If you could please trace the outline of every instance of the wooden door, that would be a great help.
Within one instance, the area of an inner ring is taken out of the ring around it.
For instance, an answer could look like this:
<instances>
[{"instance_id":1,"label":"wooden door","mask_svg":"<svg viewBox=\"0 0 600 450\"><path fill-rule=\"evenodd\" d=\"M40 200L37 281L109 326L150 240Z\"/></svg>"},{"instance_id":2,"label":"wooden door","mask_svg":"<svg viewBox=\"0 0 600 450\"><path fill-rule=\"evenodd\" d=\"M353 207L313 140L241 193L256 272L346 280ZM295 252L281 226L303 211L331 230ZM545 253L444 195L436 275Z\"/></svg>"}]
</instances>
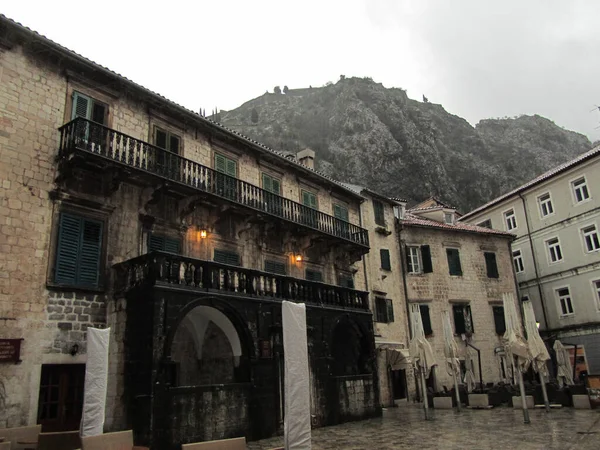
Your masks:
<instances>
[{"instance_id":1,"label":"wooden door","mask_svg":"<svg viewBox=\"0 0 600 450\"><path fill-rule=\"evenodd\" d=\"M38 415L38 424L42 425L42 432L74 431L79 429L82 414L85 373L85 364L44 364L42 368L39 398Z\"/></svg>"}]
</instances>

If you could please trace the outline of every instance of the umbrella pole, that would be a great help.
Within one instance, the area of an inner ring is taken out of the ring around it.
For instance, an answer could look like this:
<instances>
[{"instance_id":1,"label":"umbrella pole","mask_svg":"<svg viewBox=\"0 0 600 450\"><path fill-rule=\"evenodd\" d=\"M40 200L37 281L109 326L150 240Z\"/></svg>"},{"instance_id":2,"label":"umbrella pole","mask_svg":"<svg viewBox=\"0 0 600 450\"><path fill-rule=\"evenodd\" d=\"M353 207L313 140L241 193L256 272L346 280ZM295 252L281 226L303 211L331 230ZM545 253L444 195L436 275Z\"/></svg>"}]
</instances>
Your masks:
<instances>
[{"instance_id":1,"label":"umbrella pole","mask_svg":"<svg viewBox=\"0 0 600 450\"><path fill-rule=\"evenodd\" d=\"M550 412L550 406L547 392L546 383L545 377L541 370L539 373L543 396L545 407L546 412Z\"/></svg>"},{"instance_id":2,"label":"umbrella pole","mask_svg":"<svg viewBox=\"0 0 600 450\"><path fill-rule=\"evenodd\" d=\"M526 424L530 423L529 412L527 408L526 398L525 393L523 378L521 370L517 367L517 372L518 372L517 376L518 378L521 397L524 420Z\"/></svg>"},{"instance_id":3,"label":"umbrella pole","mask_svg":"<svg viewBox=\"0 0 600 450\"><path fill-rule=\"evenodd\" d=\"M457 403L457 411L460 412L461 410L461 405L459 392L458 387L458 382L456 374L456 371L453 364L453 378L455 390L455 394Z\"/></svg>"},{"instance_id":4,"label":"umbrella pole","mask_svg":"<svg viewBox=\"0 0 600 450\"><path fill-rule=\"evenodd\" d=\"M430 419L429 415L428 398L426 387L425 379L423 370L420 366L419 370L421 381L422 393L425 417L426 421Z\"/></svg>"}]
</instances>

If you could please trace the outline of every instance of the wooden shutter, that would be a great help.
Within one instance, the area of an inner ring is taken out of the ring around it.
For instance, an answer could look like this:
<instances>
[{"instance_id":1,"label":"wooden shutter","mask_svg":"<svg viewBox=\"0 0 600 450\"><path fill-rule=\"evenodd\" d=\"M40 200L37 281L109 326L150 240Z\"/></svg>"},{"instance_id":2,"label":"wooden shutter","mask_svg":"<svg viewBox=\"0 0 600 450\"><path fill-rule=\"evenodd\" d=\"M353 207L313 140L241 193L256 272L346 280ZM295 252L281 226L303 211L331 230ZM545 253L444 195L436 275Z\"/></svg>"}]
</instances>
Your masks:
<instances>
[{"instance_id":1,"label":"wooden shutter","mask_svg":"<svg viewBox=\"0 0 600 450\"><path fill-rule=\"evenodd\" d=\"M266 272L268 272L282 275L286 275L286 265L283 263L278 261L266 260L264 266L265 273Z\"/></svg>"},{"instance_id":2,"label":"wooden shutter","mask_svg":"<svg viewBox=\"0 0 600 450\"><path fill-rule=\"evenodd\" d=\"M181 241L180 239L165 237L164 240L164 245L163 250L167 252L178 254L181 252Z\"/></svg>"},{"instance_id":3,"label":"wooden shutter","mask_svg":"<svg viewBox=\"0 0 600 450\"><path fill-rule=\"evenodd\" d=\"M272 178L272 192L275 194L280 195L281 193L281 185L280 181L274 178Z\"/></svg>"},{"instance_id":4,"label":"wooden shutter","mask_svg":"<svg viewBox=\"0 0 600 450\"><path fill-rule=\"evenodd\" d=\"M496 258L496 253L486 252L484 254L486 265L487 273L487 277L490 278L499 278L499 276Z\"/></svg>"},{"instance_id":5,"label":"wooden shutter","mask_svg":"<svg viewBox=\"0 0 600 450\"><path fill-rule=\"evenodd\" d=\"M82 222L83 233L82 234L77 284L88 286L98 286L99 278L101 253L102 233L102 223L97 221L87 219L83 219Z\"/></svg>"},{"instance_id":6,"label":"wooden shutter","mask_svg":"<svg viewBox=\"0 0 600 450\"><path fill-rule=\"evenodd\" d=\"M502 335L506 332L506 326L503 306L493 306L493 313L495 326L495 330L497 334Z\"/></svg>"},{"instance_id":7,"label":"wooden shutter","mask_svg":"<svg viewBox=\"0 0 600 450\"><path fill-rule=\"evenodd\" d=\"M419 248L421 248L421 255L422 259L423 273L431 273L433 272L431 255L430 246L428 245L423 245Z\"/></svg>"},{"instance_id":8,"label":"wooden shutter","mask_svg":"<svg viewBox=\"0 0 600 450\"><path fill-rule=\"evenodd\" d=\"M308 269L306 269L305 274L305 278L310 281L321 282L322 282L323 279L322 272L314 270Z\"/></svg>"},{"instance_id":9,"label":"wooden shutter","mask_svg":"<svg viewBox=\"0 0 600 450\"><path fill-rule=\"evenodd\" d=\"M166 150L167 148L167 133L159 128L155 128L155 145L158 147Z\"/></svg>"},{"instance_id":10,"label":"wooden shutter","mask_svg":"<svg viewBox=\"0 0 600 450\"><path fill-rule=\"evenodd\" d=\"M72 113L71 118L82 117L86 119L90 119L91 111L91 106L92 102L90 98L82 94L77 92L73 92Z\"/></svg>"},{"instance_id":11,"label":"wooden shutter","mask_svg":"<svg viewBox=\"0 0 600 450\"><path fill-rule=\"evenodd\" d=\"M235 252L231 251L224 250L220 250L214 249L214 261L220 263L239 266L240 264L239 254Z\"/></svg>"},{"instance_id":12,"label":"wooden shutter","mask_svg":"<svg viewBox=\"0 0 600 450\"><path fill-rule=\"evenodd\" d=\"M453 314L456 334L464 334L466 331L464 315L463 309L465 305L453 305Z\"/></svg>"},{"instance_id":13,"label":"wooden shutter","mask_svg":"<svg viewBox=\"0 0 600 450\"><path fill-rule=\"evenodd\" d=\"M387 312L387 316L386 318L388 323L394 322L394 318L393 303L391 299L386 299Z\"/></svg>"},{"instance_id":14,"label":"wooden shutter","mask_svg":"<svg viewBox=\"0 0 600 450\"><path fill-rule=\"evenodd\" d=\"M382 203L378 201L373 201L374 215L375 221L377 225L385 226L385 222L384 207Z\"/></svg>"},{"instance_id":15,"label":"wooden shutter","mask_svg":"<svg viewBox=\"0 0 600 450\"><path fill-rule=\"evenodd\" d=\"M385 323L386 321L387 307L386 299L381 297L376 297L375 299L376 317L376 321L381 323Z\"/></svg>"},{"instance_id":16,"label":"wooden shutter","mask_svg":"<svg viewBox=\"0 0 600 450\"><path fill-rule=\"evenodd\" d=\"M170 134L169 135L169 145L168 150L176 154L179 154L180 146L180 138L177 136Z\"/></svg>"},{"instance_id":17,"label":"wooden shutter","mask_svg":"<svg viewBox=\"0 0 600 450\"><path fill-rule=\"evenodd\" d=\"M59 284L67 284L76 285L76 274L78 266L78 262L80 239L82 223L80 218L63 212L60 216L58 241L56 255L54 281Z\"/></svg>"},{"instance_id":18,"label":"wooden shutter","mask_svg":"<svg viewBox=\"0 0 600 450\"><path fill-rule=\"evenodd\" d=\"M433 334L430 315L429 305L426 305L422 304L420 305L419 305L424 332L426 336L432 335Z\"/></svg>"},{"instance_id":19,"label":"wooden shutter","mask_svg":"<svg viewBox=\"0 0 600 450\"><path fill-rule=\"evenodd\" d=\"M215 170L222 173L226 173L226 166L227 166L225 157L219 154L215 154Z\"/></svg>"},{"instance_id":20,"label":"wooden shutter","mask_svg":"<svg viewBox=\"0 0 600 450\"><path fill-rule=\"evenodd\" d=\"M381 264L381 268L385 270L391 270L390 254L388 249L380 249Z\"/></svg>"},{"instance_id":21,"label":"wooden shutter","mask_svg":"<svg viewBox=\"0 0 600 450\"><path fill-rule=\"evenodd\" d=\"M343 220L347 222L349 221L349 215L348 210L347 208L343 206L338 204L334 204L334 217Z\"/></svg>"},{"instance_id":22,"label":"wooden shutter","mask_svg":"<svg viewBox=\"0 0 600 450\"><path fill-rule=\"evenodd\" d=\"M449 269L449 275L462 275L462 270L460 261L459 250L457 249L447 249L447 257Z\"/></svg>"},{"instance_id":23,"label":"wooden shutter","mask_svg":"<svg viewBox=\"0 0 600 450\"><path fill-rule=\"evenodd\" d=\"M162 236L158 236L153 234L149 234L148 237L148 252L157 251L163 251L165 245L164 242L164 237Z\"/></svg>"},{"instance_id":24,"label":"wooden shutter","mask_svg":"<svg viewBox=\"0 0 600 450\"><path fill-rule=\"evenodd\" d=\"M344 287L352 289L354 289L354 281L352 275L341 273L339 274L338 275L338 285Z\"/></svg>"},{"instance_id":25,"label":"wooden shutter","mask_svg":"<svg viewBox=\"0 0 600 450\"><path fill-rule=\"evenodd\" d=\"M226 158L226 174L236 178L237 175L237 165L235 161Z\"/></svg>"},{"instance_id":26,"label":"wooden shutter","mask_svg":"<svg viewBox=\"0 0 600 450\"><path fill-rule=\"evenodd\" d=\"M265 174L264 173L262 177L263 185L263 189L269 192L272 192L273 186L273 182L272 184L273 179L269 176Z\"/></svg>"}]
</instances>

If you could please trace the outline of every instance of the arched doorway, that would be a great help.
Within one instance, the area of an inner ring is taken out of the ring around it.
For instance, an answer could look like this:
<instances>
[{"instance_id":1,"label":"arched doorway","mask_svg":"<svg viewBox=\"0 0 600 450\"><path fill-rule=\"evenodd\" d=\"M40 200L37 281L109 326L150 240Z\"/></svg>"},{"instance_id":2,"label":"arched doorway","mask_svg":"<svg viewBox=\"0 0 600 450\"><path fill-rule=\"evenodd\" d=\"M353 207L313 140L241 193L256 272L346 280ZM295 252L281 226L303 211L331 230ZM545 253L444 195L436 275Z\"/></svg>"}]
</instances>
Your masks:
<instances>
[{"instance_id":1,"label":"arched doorway","mask_svg":"<svg viewBox=\"0 0 600 450\"><path fill-rule=\"evenodd\" d=\"M176 386L190 386L239 383L247 380L247 374L239 367L243 353L240 338L236 329L230 319L222 312L214 307L201 305L194 308L186 314L177 327L170 347L170 358L175 366L175 378L174 382Z\"/></svg>"},{"instance_id":2,"label":"arched doorway","mask_svg":"<svg viewBox=\"0 0 600 450\"><path fill-rule=\"evenodd\" d=\"M370 354L367 340L357 325L349 321L341 321L334 328L332 340L333 374L336 376L347 376L372 373L369 365L369 358Z\"/></svg>"}]
</instances>

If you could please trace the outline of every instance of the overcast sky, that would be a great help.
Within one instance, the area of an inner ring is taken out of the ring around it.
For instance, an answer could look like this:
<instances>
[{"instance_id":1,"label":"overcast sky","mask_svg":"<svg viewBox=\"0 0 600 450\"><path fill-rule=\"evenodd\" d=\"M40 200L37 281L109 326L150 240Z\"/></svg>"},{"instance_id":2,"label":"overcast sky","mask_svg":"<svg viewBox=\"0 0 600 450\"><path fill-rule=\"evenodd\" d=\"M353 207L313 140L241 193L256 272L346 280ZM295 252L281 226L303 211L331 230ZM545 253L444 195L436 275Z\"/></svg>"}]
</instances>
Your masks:
<instances>
[{"instance_id":1,"label":"overcast sky","mask_svg":"<svg viewBox=\"0 0 600 450\"><path fill-rule=\"evenodd\" d=\"M559 125L585 134L593 140L600 139L600 111L595 106L600 104L600 34L598 30L600 0L510 0L496 1L472 0L320 0L288 1L266 0L202 0L143 2L105 0L101 2L21 0L3 3L1 12L65 46L193 110L231 109L277 85L293 88L322 85L345 76L369 76L388 87L403 87L411 97L420 100L423 95L474 124L483 118L537 113L553 120Z\"/></svg>"}]
</instances>

